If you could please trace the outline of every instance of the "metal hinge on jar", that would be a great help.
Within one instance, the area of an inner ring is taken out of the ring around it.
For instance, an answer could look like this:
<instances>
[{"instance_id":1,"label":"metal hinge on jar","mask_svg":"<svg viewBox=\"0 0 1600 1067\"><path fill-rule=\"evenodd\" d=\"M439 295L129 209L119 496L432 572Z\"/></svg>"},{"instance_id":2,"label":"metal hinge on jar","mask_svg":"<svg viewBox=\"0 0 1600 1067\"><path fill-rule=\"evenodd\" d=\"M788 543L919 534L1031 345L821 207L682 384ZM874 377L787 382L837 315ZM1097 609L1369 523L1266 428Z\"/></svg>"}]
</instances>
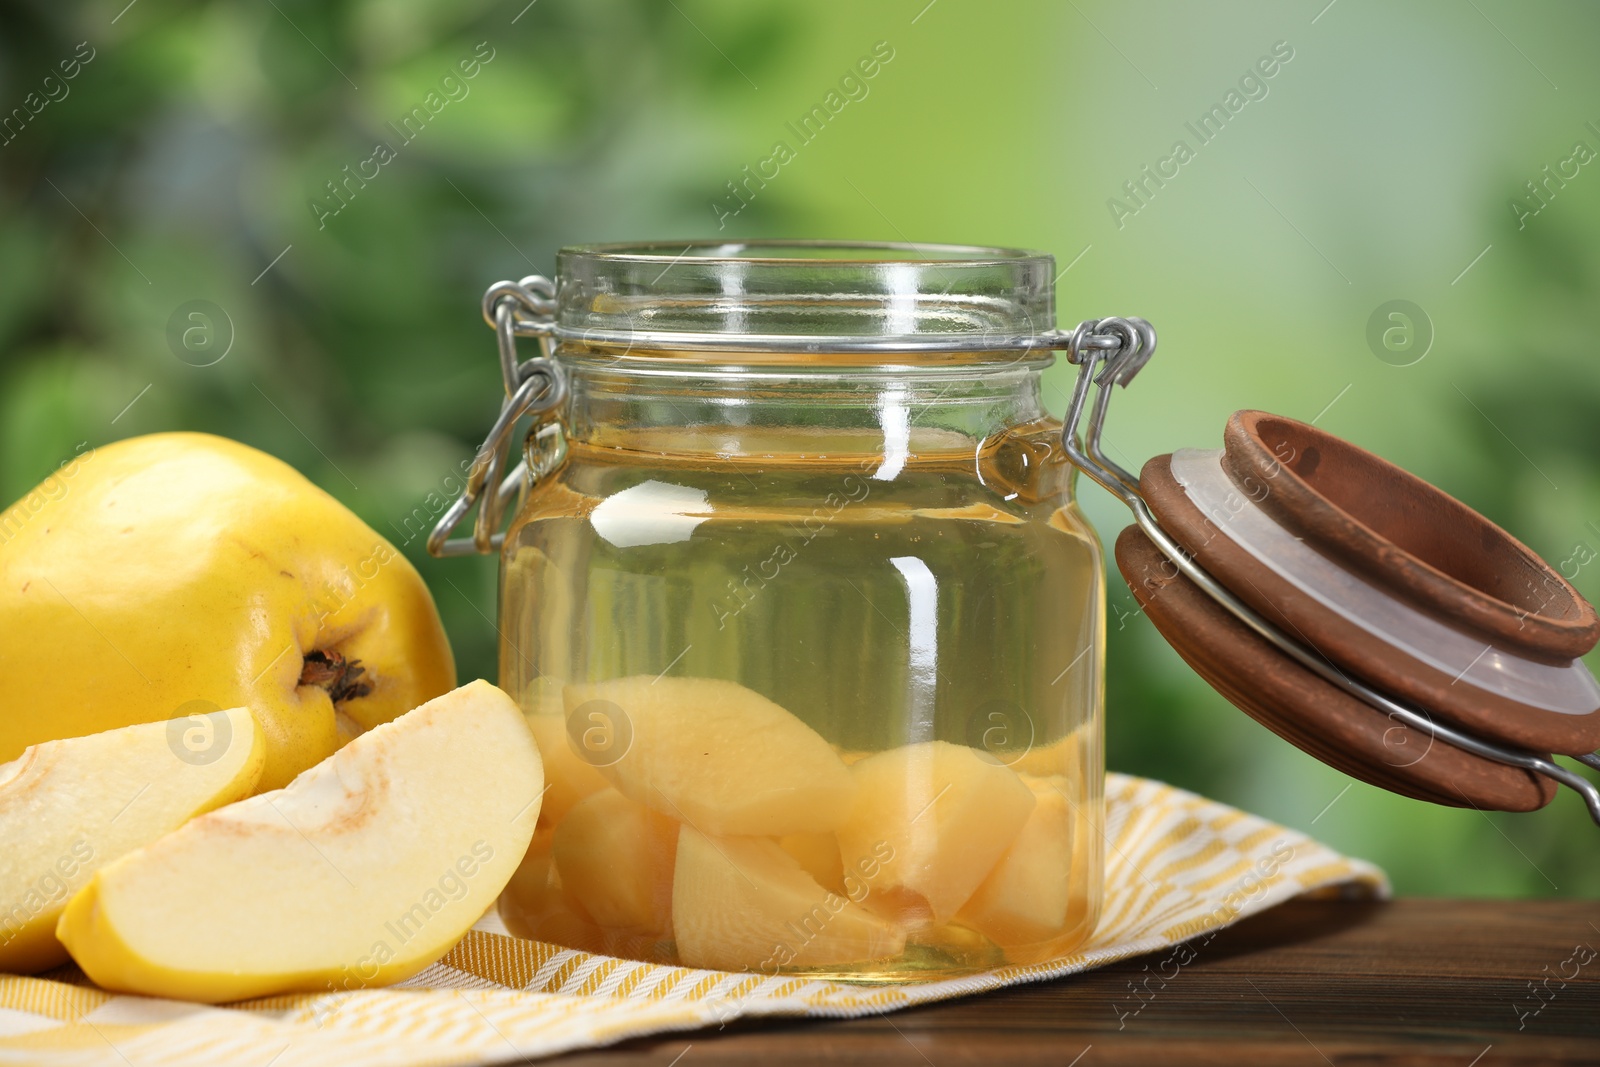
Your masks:
<instances>
[{"instance_id":1,"label":"metal hinge on jar","mask_svg":"<svg viewBox=\"0 0 1600 1067\"><path fill-rule=\"evenodd\" d=\"M427 540L428 552L438 558L494 552L504 540L500 527L510 498L525 493L531 481L525 460L503 474L511 432L523 415L541 416L558 408L566 400L566 377L553 357L555 286L548 278L534 274L517 281L497 282L486 291L482 304L484 319L495 329L506 398L498 416L471 463L465 489L439 521ZM516 344L517 337L538 337L542 354L519 362ZM449 538L476 503L479 507L471 538Z\"/></svg>"}]
</instances>

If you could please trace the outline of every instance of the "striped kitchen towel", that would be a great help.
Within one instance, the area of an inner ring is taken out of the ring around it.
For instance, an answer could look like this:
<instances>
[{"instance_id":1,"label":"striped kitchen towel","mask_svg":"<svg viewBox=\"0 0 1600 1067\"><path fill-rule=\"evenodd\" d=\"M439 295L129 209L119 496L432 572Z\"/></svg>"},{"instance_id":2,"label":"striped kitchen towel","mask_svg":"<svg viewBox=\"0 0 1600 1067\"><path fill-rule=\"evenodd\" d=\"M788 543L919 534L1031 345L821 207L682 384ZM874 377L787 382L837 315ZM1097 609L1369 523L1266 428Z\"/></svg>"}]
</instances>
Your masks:
<instances>
[{"instance_id":1,"label":"striped kitchen towel","mask_svg":"<svg viewBox=\"0 0 1600 1067\"><path fill-rule=\"evenodd\" d=\"M960 979L894 986L855 986L828 981L706 971L623 960L508 936L492 912L440 962L401 985L385 989L287 995L219 1007L106 993L68 966L45 977L0 976L0 1064L210 1067L219 1064L348 1067L352 1064L441 1065L512 1062L654 1033L719 1026L739 1017L786 1016L846 1017L872 1014L1031 981L1061 977L1201 936L1303 893L1387 896L1387 878L1371 864L1341 855L1300 833L1188 792L1149 780L1110 773L1107 777L1106 883L1104 915L1094 936L1077 952L1044 963L1006 967Z\"/></svg>"}]
</instances>

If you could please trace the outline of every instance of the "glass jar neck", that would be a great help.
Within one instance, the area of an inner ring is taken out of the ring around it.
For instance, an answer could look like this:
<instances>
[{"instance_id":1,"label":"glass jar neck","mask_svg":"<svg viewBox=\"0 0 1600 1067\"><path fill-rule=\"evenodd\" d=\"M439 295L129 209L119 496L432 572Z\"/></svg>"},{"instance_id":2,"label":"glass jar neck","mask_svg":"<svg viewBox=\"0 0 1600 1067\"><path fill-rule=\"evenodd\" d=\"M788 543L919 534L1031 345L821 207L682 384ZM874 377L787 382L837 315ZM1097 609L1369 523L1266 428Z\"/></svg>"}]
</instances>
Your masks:
<instances>
[{"instance_id":1,"label":"glass jar neck","mask_svg":"<svg viewBox=\"0 0 1600 1067\"><path fill-rule=\"evenodd\" d=\"M823 357L800 357L805 362L744 364L621 358L567 351L561 357L568 376L569 401L562 421L569 440L602 448L700 452L708 455L879 452L887 458L908 453L965 452L999 432L1048 418L1041 399L1041 373L1053 360L1032 355L974 365L832 365Z\"/></svg>"}]
</instances>

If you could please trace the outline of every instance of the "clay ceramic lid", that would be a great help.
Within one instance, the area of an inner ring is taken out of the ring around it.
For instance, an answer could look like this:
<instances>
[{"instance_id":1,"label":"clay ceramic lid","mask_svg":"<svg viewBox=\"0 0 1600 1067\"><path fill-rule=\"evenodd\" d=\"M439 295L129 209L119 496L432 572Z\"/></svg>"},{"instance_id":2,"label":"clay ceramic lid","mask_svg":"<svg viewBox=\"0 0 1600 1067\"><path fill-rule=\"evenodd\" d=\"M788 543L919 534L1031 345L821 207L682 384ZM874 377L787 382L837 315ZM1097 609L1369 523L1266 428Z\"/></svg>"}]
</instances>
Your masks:
<instances>
[{"instance_id":1,"label":"clay ceramic lid","mask_svg":"<svg viewBox=\"0 0 1600 1067\"><path fill-rule=\"evenodd\" d=\"M1566 663L1588 652L1600 641L1600 619L1591 605L1554 569L1505 531L1454 498L1388 461L1311 425L1257 411L1236 412L1225 429L1225 465L1236 485L1266 487L1257 503L1287 529L1416 606L1493 645L1554 663Z\"/></svg>"},{"instance_id":2,"label":"clay ceramic lid","mask_svg":"<svg viewBox=\"0 0 1600 1067\"><path fill-rule=\"evenodd\" d=\"M1247 628L1175 569L1139 528L1130 525L1116 541L1116 559L1142 610L1182 658L1224 697L1284 739L1331 766L1368 783L1413 798L1448 805L1512 811L1534 810L1549 802L1557 789L1554 781L1479 757L1396 724L1376 709L1352 697L1289 658Z\"/></svg>"},{"instance_id":3,"label":"clay ceramic lid","mask_svg":"<svg viewBox=\"0 0 1600 1067\"><path fill-rule=\"evenodd\" d=\"M1600 748L1600 686L1578 658L1600 640L1600 619L1587 601L1537 555L1470 508L1389 462L1308 424L1245 410L1229 420L1222 451L1184 450L1150 460L1140 475L1140 490L1162 530L1234 596L1341 672L1437 720L1484 740L1531 752L1581 754ZM1230 701L1298 747L1355 777L1408 796L1449 804L1514 811L1539 808L1553 796L1555 783L1407 729L1295 661L1255 633L1184 576L1137 527L1129 527L1117 541L1117 562L1141 606L1178 653Z\"/></svg>"}]
</instances>

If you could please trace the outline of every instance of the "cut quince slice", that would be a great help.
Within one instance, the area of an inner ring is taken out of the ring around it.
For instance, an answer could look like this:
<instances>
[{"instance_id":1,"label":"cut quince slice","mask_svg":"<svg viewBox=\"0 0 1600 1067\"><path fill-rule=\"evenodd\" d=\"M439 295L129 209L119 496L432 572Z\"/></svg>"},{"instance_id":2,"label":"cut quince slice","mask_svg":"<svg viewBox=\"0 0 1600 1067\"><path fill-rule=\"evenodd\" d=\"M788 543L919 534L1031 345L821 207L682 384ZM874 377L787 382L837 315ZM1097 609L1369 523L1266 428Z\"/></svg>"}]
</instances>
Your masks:
<instances>
[{"instance_id":1,"label":"cut quince slice","mask_svg":"<svg viewBox=\"0 0 1600 1067\"><path fill-rule=\"evenodd\" d=\"M905 911L919 896L937 923L954 916L1019 834L1035 806L1034 794L1015 773L985 752L943 741L915 743L873 755L849 767L860 788L852 814L837 834L846 870L869 864L874 856L889 853L870 882L873 893L896 903L896 910Z\"/></svg>"},{"instance_id":2,"label":"cut quince slice","mask_svg":"<svg viewBox=\"0 0 1600 1067\"><path fill-rule=\"evenodd\" d=\"M551 884L553 868L552 849L554 832L553 828L541 826L536 829L522 860L508 882L502 894L501 900L502 906L508 898L527 903L531 907L536 903L541 905Z\"/></svg>"},{"instance_id":3,"label":"cut quince slice","mask_svg":"<svg viewBox=\"0 0 1600 1067\"><path fill-rule=\"evenodd\" d=\"M686 966L734 970L760 970L770 974L786 968L842 965L898 955L904 950L905 932L846 897L823 888L773 840L750 837L711 838L686 825L680 830L673 893L673 930L680 959Z\"/></svg>"},{"instance_id":4,"label":"cut quince slice","mask_svg":"<svg viewBox=\"0 0 1600 1067\"><path fill-rule=\"evenodd\" d=\"M178 828L192 817L251 794L265 767L267 747L263 730L247 709L238 709L126 727L78 738L35 744L0 769L0 837L7 842L5 862L0 863L0 928L0 971L29 973L64 963L69 956L54 934L57 922L70 897L89 881L96 869Z\"/></svg>"},{"instance_id":5,"label":"cut quince slice","mask_svg":"<svg viewBox=\"0 0 1600 1067\"><path fill-rule=\"evenodd\" d=\"M563 891L575 908L603 926L645 932L665 933L670 920L673 869L678 836L677 822L627 798L609 786L578 803L554 831L553 854Z\"/></svg>"},{"instance_id":6,"label":"cut quince slice","mask_svg":"<svg viewBox=\"0 0 1600 1067\"><path fill-rule=\"evenodd\" d=\"M768 836L834 830L849 813L855 787L848 769L820 735L787 710L742 685L719 679L634 676L596 684L568 685L563 693L568 715L599 724L594 728L621 751L598 759L599 770L625 795L708 834Z\"/></svg>"},{"instance_id":7,"label":"cut quince slice","mask_svg":"<svg viewBox=\"0 0 1600 1067\"><path fill-rule=\"evenodd\" d=\"M1042 778L1059 777L1076 780L1080 777L1084 758L1083 750L1087 742L1088 727L1080 727L1052 744L1034 747L1016 759L1007 761L1009 766L1017 772Z\"/></svg>"},{"instance_id":8,"label":"cut quince slice","mask_svg":"<svg viewBox=\"0 0 1600 1067\"><path fill-rule=\"evenodd\" d=\"M799 862L802 868L823 887L831 891L842 893L847 891L846 879L836 834L819 832L787 835L777 840L780 847Z\"/></svg>"},{"instance_id":9,"label":"cut quince slice","mask_svg":"<svg viewBox=\"0 0 1600 1067\"><path fill-rule=\"evenodd\" d=\"M571 946L580 943L551 934L550 929L557 919L581 926L598 935L598 928L587 913L564 899L552 857L554 828L538 827L523 859L505 887L498 902L499 915L512 933L520 937L557 941Z\"/></svg>"},{"instance_id":10,"label":"cut quince slice","mask_svg":"<svg viewBox=\"0 0 1600 1067\"><path fill-rule=\"evenodd\" d=\"M544 826L537 831L526 855L498 901L499 916L513 935L595 953L663 963L674 963L667 930L643 932L599 926L582 907L569 900L563 891L551 855L554 830Z\"/></svg>"},{"instance_id":11,"label":"cut quince slice","mask_svg":"<svg viewBox=\"0 0 1600 1067\"><path fill-rule=\"evenodd\" d=\"M507 884L498 902L499 913L507 928L516 936L597 951L602 932L586 912L567 901L562 892L552 857L554 830L549 827L540 827L536 832L523 859Z\"/></svg>"},{"instance_id":12,"label":"cut quince slice","mask_svg":"<svg viewBox=\"0 0 1600 1067\"><path fill-rule=\"evenodd\" d=\"M978 931L1002 947L1040 942L1064 933L1072 917L1074 814L1064 791L1069 786L1065 778L1036 779L1024 779L1036 797L1036 805L1015 840L957 915L957 920Z\"/></svg>"},{"instance_id":13,"label":"cut quince slice","mask_svg":"<svg viewBox=\"0 0 1600 1067\"><path fill-rule=\"evenodd\" d=\"M537 819L543 776L538 752L518 706L498 689L479 680L359 736L285 787L218 809L101 869L65 909L56 933L89 977L105 989L217 1003L289 991L357 988L403 980L444 955L497 897L526 853Z\"/></svg>"}]
</instances>

